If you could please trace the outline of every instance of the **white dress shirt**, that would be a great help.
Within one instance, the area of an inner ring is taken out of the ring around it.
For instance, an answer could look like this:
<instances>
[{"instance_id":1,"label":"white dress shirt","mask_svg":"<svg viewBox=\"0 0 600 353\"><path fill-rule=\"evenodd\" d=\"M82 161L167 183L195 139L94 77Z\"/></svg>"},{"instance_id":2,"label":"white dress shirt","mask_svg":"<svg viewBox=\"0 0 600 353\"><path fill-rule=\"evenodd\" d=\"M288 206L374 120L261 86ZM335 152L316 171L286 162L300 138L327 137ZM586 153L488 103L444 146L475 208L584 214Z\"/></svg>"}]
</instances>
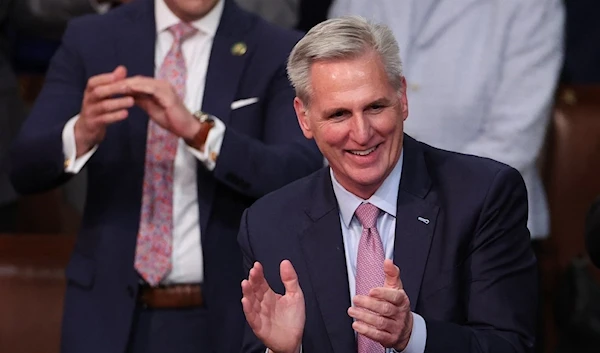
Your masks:
<instances>
[{"instance_id":1,"label":"white dress shirt","mask_svg":"<svg viewBox=\"0 0 600 353\"><path fill-rule=\"evenodd\" d=\"M334 191L340 211L340 219L346 259L350 297L354 297L356 293L356 268L358 248L363 228L359 221L354 214L359 205L364 202L370 203L382 210L377 220L377 226L382 242L386 259L393 259L393 254L395 239L397 200L403 164L403 151L393 170L380 187L368 200L364 200L346 190L336 179L334 173L330 171ZM411 313L413 317L413 328L409 342L403 353L424 353L427 334L426 324L423 318L415 313ZM394 352L394 349L386 349L387 353Z\"/></svg>"},{"instance_id":2,"label":"white dress shirt","mask_svg":"<svg viewBox=\"0 0 600 353\"><path fill-rule=\"evenodd\" d=\"M203 283L203 259L199 224L200 217L197 199L197 158L210 170L214 170L216 161L208 157L219 153L226 128L220 120L215 119L215 125L209 132L204 151L200 152L188 146L180 138L175 160L173 183L173 223L172 268L162 283ZM202 19L189 23L199 31L183 42L182 48L187 70L185 105L192 112L197 111L202 105L207 70L214 37L218 27L223 10L224 0L220 0L212 10ZM182 21L170 11L163 0L155 0L155 6L157 38L155 49L155 61L156 75L173 42L173 37L167 28ZM63 130L63 147L66 160L66 172L77 174L97 149L97 145L85 155L75 158L76 154L74 127L79 114L68 121Z\"/></svg>"},{"instance_id":3,"label":"white dress shirt","mask_svg":"<svg viewBox=\"0 0 600 353\"><path fill-rule=\"evenodd\" d=\"M439 148L491 158L507 164L520 171L527 187L529 206L528 227L533 238L543 238L549 234L549 218L546 197L536 165L550 118L550 111L563 56L563 36L564 10L561 0L352 0L334 0L328 16L359 15L390 26L398 42L408 86L407 91L410 115L405 124L405 131L414 138Z\"/></svg>"}]
</instances>

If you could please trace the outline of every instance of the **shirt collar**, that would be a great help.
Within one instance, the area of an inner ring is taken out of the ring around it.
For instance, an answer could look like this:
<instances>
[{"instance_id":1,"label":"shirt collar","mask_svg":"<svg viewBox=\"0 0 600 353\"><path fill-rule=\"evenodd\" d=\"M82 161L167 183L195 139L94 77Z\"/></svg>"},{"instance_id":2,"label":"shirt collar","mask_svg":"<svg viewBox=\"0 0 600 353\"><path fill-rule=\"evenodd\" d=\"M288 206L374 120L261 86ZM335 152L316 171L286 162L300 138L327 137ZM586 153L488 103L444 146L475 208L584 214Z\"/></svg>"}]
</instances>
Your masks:
<instances>
[{"instance_id":1,"label":"shirt collar","mask_svg":"<svg viewBox=\"0 0 600 353\"><path fill-rule=\"evenodd\" d=\"M218 28L223 11L224 5L224 0L219 0L212 10L203 17L189 24L204 34L214 37ZM158 34L166 30L170 27L182 21L169 9L164 0L155 0L155 15L156 29Z\"/></svg>"},{"instance_id":2,"label":"shirt collar","mask_svg":"<svg viewBox=\"0 0 600 353\"><path fill-rule=\"evenodd\" d=\"M396 217L398 191L402 172L404 149L401 154L394 168L374 194L367 200L365 200L353 194L344 188L337 180L331 168L330 173L332 181L334 193L337 200L342 220L346 227L349 227L355 212L359 205L364 202L368 202L376 206L383 211L394 217Z\"/></svg>"}]
</instances>

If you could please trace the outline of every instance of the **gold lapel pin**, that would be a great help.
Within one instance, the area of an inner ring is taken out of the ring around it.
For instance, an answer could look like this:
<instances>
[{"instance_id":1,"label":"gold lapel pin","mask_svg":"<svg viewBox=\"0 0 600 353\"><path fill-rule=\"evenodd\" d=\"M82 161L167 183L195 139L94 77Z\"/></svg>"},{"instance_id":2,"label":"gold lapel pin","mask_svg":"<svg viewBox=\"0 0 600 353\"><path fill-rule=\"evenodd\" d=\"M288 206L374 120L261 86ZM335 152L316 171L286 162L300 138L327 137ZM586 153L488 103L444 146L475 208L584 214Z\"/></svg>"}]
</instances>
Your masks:
<instances>
[{"instance_id":1,"label":"gold lapel pin","mask_svg":"<svg viewBox=\"0 0 600 353\"><path fill-rule=\"evenodd\" d=\"M234 44L231 49L231 53L235 56L243 56L247 51L247 47L245 43L241 42L238 42Z\"/></svg>"}]
</instances>

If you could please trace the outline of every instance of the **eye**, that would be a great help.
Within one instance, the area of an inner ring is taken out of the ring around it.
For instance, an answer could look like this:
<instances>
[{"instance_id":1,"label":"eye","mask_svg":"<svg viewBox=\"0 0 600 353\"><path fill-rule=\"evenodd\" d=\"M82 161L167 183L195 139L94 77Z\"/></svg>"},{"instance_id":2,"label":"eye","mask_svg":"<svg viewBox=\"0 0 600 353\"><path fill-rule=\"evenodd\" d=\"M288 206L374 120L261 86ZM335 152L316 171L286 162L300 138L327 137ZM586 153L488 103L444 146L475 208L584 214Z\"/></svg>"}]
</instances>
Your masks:
<instances>
[{"instance_id":1,"label":"eye","mask_svg":"<svg viewBox=\"0 0 600 353\"><path fill-rule=\"evenodd\" d=\"M338 119L344 117L348 114L348 112L344 110L340 110L336 111L329 116L329 118L334 119Z\"/></svg>"},{"instance_id":2,"label":"eye","mask_svg":"<svg viewBox=\"0 0 600 353\"><path fill-rule=\"evenodd\" d=\"M368 109L373 112L378 112L382 110L385 106L382 104L377 103L375 104L370 105Z\"/></svg>"}]
</instances>

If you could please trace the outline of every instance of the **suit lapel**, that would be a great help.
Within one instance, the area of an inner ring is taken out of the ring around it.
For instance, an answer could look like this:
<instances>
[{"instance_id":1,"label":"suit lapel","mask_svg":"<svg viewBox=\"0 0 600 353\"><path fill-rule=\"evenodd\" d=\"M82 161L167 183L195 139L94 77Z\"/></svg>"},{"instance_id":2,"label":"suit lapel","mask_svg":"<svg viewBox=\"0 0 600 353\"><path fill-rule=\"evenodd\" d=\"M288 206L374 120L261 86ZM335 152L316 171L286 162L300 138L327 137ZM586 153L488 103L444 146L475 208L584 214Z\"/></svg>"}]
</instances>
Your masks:
<instances>
[{"instance_id":1,"label":"suit lapel","mask_svg":"<svg viewBox=\"0 0 600 353\"><path fill-rule=\"evenodd\" d=\"M243 13L232 1L226 0L224 6L223 13L220 24L215 36L210 57L202 106L202 110L217 117L227 125L231 110L231 104L234 100L247 58L251 56L254 49L254 42L251 36L252 18ZM245 51L235 51L231 50L236 45L240 48L245 45Z\"/></svg>"},{"instance_id":2,"label":"suit lapel","mask_svg":"<svg viewBox=\"0 0 600 353\"><path fill-rule=\"evenodd\" d=\"M307 210L307 214L314 222L307 230L300 235L300 240L314 294L330 340L331 347L322 347L322 350L338 353L352 352L356 350L354 332L352 328L352 319L347 314L347 310L350 306L350 296L344 246L338 209L329 174L329 169L324 169L311 201L312 206Z\"/></svg>"},{"instance_id":3,"label":"suit lapel","mask_svg":"<svg viewBox=\"0 0 600 353\"><path fill-rule=\"evenodd\" d=\"M233 1L225 0L223 12L213 43L209 61L202 106L201 110L217 117L227 126L230 120L231 104L235 99L241 77L247 61L254 49L254 43L251 29L253 20L238 8ZM197 173L198 177L198 185L203 186L198 188L198 196L201 219L201 231L203 242L207 233L208 222L212 208L216 184L212 173L206 171L206 168L198 163ZM236 45L245 45L245 53L238 51L236 56L231 49Z\"/></svg>"},{"instance_id":4,"label":"suit lapel","mask_svg":"<svg viewBox=\"0 0 600 353\"><path fill-rule=\"evenodd\" d=\"M154 11L154 1L150 0L140 0L134 2L127 7L126 17L122 28L119 28L116 41L118 62L127 67L127 77L139 75L150 77L154 77L156 29ZM130 115L127 120L131 137L129 141L131 148L132 160L137 161L141 161L142 167L145 159L147 129L148 123L148 117L146 113L138 107L135 107L130 110Z\"/></svg>"},{"instance_id":5,"label":"suit lapel","mask_svg":"<svg viewBox=\"0 0 600 353\"><path fill-rule=\"evenodd\" d=\"M406 292L411 302L411 310L415 310L419 295L422 280L436 223L439 207L426 199L428 193L431 186L431 181L425 163L423 152L416 141L405 135L404 144L404 162L398 198L394 252L394 262L400 268L402 281Z\"/></svg>"}]
</instances>

